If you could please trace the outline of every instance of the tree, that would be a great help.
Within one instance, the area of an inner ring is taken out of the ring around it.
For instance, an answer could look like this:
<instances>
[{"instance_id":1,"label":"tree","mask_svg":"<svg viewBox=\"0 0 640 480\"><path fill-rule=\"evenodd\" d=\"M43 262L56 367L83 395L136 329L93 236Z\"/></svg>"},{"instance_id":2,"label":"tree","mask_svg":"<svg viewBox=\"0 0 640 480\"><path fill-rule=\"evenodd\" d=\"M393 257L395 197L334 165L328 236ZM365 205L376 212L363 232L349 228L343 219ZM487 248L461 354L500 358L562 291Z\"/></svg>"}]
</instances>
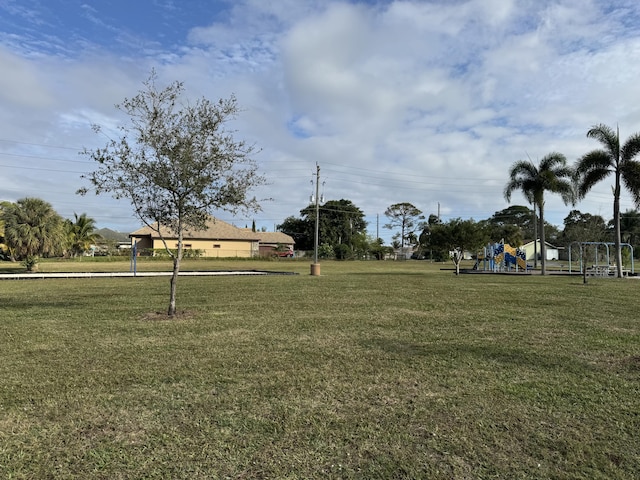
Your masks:
<instances>
[{"instance_id":1,"label":"tree","mask_svg":"<svg viewBox=\"0 0 640 480\"><path fill-rule=\"evenodd\" d=\"M320 207L319 224L319 236L322 243L328 244L335 248L339 245L344 243L351 246L355 235L366 232L367 223L363 212L352 201L344 199L327 201ZM300 212L310 224L315 225L315 206L310 205Z\"/></svg>"},{"instance_id":2,"label":"tree","mask_svg":"<svg viewBox=\"0 0 640 480\"><path fill-rule=\"evenodd\" d=\"M372 253L372 245L374 250L377 248L376 241L365 232L354 233L351 238L350 246L351 254L351 258L358 259L365 258L368 254Z\"/></svg>"},{"instance_id":3,"label":"tree","mask_svg":"<svg viewBox=\"0 0 640 480\"><path fill-rule=\"evenodd\" d=\"M401 250L404 250L405 244L413 245L419 241L416 232L419 227L419 220L425 220L421 210L420 210L410 203L405 202L391 205L386 209L385 214L391 221L383 226L386 228L392 230L400 228L400 232L394 235L393 239L399 241Z\"/></svg>"},{"instance_id":4,"label":"tree","mask_svg":"<svg viewBox=\"0 0 640 480\"><path fill-rule=\"evenodd\" d=\"M88 217L85 212L79 216L74 212L75 222L68 220L65 223L71 255L74 257L83 253L89 250L92 244L94 244L101 239L101 236L95 232L95 219Z\"/></svg>"},{"instance_id":5,"label":"tree","mask_svg":"<svg viewBox=\"0 0 640 480\"><path fill-rule=\"evenodd\" d=\"M620 219L621 231L621 241L628 243L635 248L640 238L640 213L636 210L627 210L622 214Z\"/></svg>"},{"instance_id":6,"label":"tree","mask_svg":"<svg viewBox=\"0 0 640 480\"><path fill-rule=\"evenodd\" d=\"M572 210L564 220L564 228L561 236L563 243L567 246L574 242L603 242L607 240L608 235L607 226L604 218L599 215L592 215L588 213L583 213L578 210Z\"/></svg>"},{"instance_id":7,"label":"tree","mask_svg":"<svg viewBox=\"0 0 640 480\"><path fill-rule=\"evenodd\" d=\"M276 230L288 234L294 239L298 250L312 250L314 247L314 228L313 224L309 222L309 219L305 219L297 218L293 216L289 216L284 220L282 224L277 225Z\"/></svg>"},{"instance_id":8,"label":"tree","mask_svg":"<svg viewBox=\"0 0 640 480\"><path fill-rule=\"evenodd\" d=\"M483 222L478 222L487 229L488 235L491 240L497 241L501 240L510 245L516 247L520 247L524 242L522 229L518 226L514 224L507 224L499 226L482 221Z\"/></svg>"},{"instance_id":9,"label":"tree","mask_svg":"<svg viewBox=\"0 0 640 480\"><path fill-rule=\"evenodd\" d=\"M375 239L373 238L368 238L368 253L378 260L384 260L386 256L393 253L393 248L389 246L384 246L384 241L380 238Z\"/></svg>"},{"instance_id":10,"label":"tree","mask_svg":"<svg viewBox=\"0 0 640 480\"><path fill-rule=\"evenodd\" d=\"M541 256L541 274L546 275L546 247L544 213L544 192L548 191L560 194L565 204L574 203L574 193L572 181L573 172L567 165L565 156L554 151L542 158L538 166L531 161L517 161L511 168L509 174L509 181L505 187L504 194L506 200L510 202L512 191L521 190L527 200L537 206L540 234Z\"/></svg>"},{"instance_id":11,"label":"tree","mask_svg":"<svg viewBox=\"0 0 640 480\"><path fill-rule=\"evenodd\" d=\"M4 260L8 259L8 248L5 243L4 230L5 232L4 225L4 218L3 214L5 207L9 206L9 202L3 201L0 204L0 260Z\"/></svg>"},{"instance_id":12,"label":"tree","mask_svg":"<svg viewBox=\"0 0 640 480\"><path fill-rule=\"evenodd\" d=\"M504 209L496 212L485 222L498 230L510 226L514 226L518 227L521 233L522 240L529 239L534 239L535 235L534 222L534 213L529 207L521 205L512 205ZM516 243L506 242L514 245ZM499 240L496 236L495 240Z\"/></svg>"},{"instance_id":13,"label":"tree","mask_svg":"<svg viewBox=\"0 0 640 480\"><path fill-rule=\"evenodd\" d=\"M207 220L214 211L220 209L235 213L239 210L258 211L259 207L257 200L249 197L249 190L264 183L264 178L257 173L256 163L251 157L253 147L234 139L233 133L225 125L239 113L235 96L213 103L204 97L193 104L181 101L185 90L181 82L175 82L160 91L155 85L156 75L153 71L144 84L145 89L116 107L128 115L130 123L120 127L122 137L118 140L112 140L103 148L83 151L99 164L98 170L86 176L97 194L108 192L118 199L125 198L131 202L136 216L159 235L173 261L173 272L170 283L169 316L176 315L176 288L183 252L183 235L187 229L205 229ZM169 235L178 238L177 251L169 248L165 239ZM82 195L87 193L87 188L79 190Z\"/></svg>"},{"instance_id":14,"label":"tree","mask_svg":"<svg viewBox=\"0 0 640 480\"><path fill-rule=\"evenodd\" d=\"M434 214L429 214L427 222L420 222L421 233L418 236L418 251L413 253L426 258L428 256L430 260L433 260L433 249L431 243L431 232L434 226L442 224L442 222L439 216Z\"/></svg>"},{"instance_id":15,"label":"tree","mask_svg":"<svg viewBox=\"0 0 640 480\"><path fill-rule=\"evenodd\" d=\"M449 256L452 260L456 268L456 275L458 275L460 270L460 264L466 252L472 252L477 250L488 241L488 237L484 228L472 219L466 220L457 218L445 223L434 225L431 231L430 240L433 248L439 250L439 254L444 257Z\"/></svg>"},{"instance_id":16,"label":"tree","mask_svg":"<svg viewBox=\"0 0 640 480\"><path fill-rule=\"evenodd\" d=\"M51 255L59 252L63 237L62 219L55 211L49 203L37 198L26 198L18 200L15 204L8 203L4 205L2 212L2 218L4 222L4 228L5 242L11 254L15 259L24 261L28 271L32 270L37 261L37 257Z\"/></svg>"},{"instance_id":17,"label":"tree","mask_svg":"<svg viewBox=\"0 0 640 480\"><path fill-rule=\"evenodd\" d=\"M319 241L336 249L338 245L346 244L351 252L358 251L362 245L363 240L366 236L367 223L363 211L349 200L343 199L326 201L320 208L319 223ZM277 230L284 232L293 237L298 248L302 250L310 250L314 248L315 226L315 205L309 205L300 211L302 218L298 218L291 216L286 218L283 223L277 226ZM340 254L345 254L345 247L339 247Z\"/></svg>"},{"instance_id":18,"label":"tree","mask_svg":"<svg viewBox=\"0 0 640 480\"><path fill-rule=\"evenodd\" d=\"M578 197L583 199L592 187L613 173L614 179L613 194L614 198L613 207L614 239L616 254L616 264L617 276L621 278L623 274L622 265L620 210L620 200L622 183L631 194L636 206L640 206L640 162L634 159L640 151L640 133L636 133L630 136L622 147L620 146L619 129L614 130L606 125L600 124L592 127L587 133L587 138L592 138L600 142L603 148L591 151L579 159L575 169Z\"/></svg>"}]
</instances>

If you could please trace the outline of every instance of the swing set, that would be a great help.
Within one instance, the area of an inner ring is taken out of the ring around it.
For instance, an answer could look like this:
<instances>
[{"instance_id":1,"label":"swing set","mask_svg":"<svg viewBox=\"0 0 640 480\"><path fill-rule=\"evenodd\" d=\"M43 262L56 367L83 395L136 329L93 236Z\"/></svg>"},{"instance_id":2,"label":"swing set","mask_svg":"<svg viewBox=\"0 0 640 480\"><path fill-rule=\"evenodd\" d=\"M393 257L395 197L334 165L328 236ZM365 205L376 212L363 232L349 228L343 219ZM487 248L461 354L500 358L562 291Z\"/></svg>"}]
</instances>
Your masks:
<instances>
[{"instance_id":1,"label":"swing set","mask_svg":"<svg viewBox=\"0 0 640 480\"><path fill-rule=\"evenodd\" d=\"M572 242L569 246L569 252L568 256L569 262L569 273L572 273L572 248L577 245L579 248L579 255L580 269L577 273L607 278L616 275L616 264L610 262L610 247L615 245L615 243L609 242ZM629 243L620 243L621 247L629 248L630 252L631 269L626 269L622 267L623 276L635 275L634 263L633 248ZM595 247L595 260L593 264L589 266L586 265L585 259L588 247ZM606 249L606 253L604 257L605 263L599 263L600 257L598 247Z\"/></svg>"}]
</instances>

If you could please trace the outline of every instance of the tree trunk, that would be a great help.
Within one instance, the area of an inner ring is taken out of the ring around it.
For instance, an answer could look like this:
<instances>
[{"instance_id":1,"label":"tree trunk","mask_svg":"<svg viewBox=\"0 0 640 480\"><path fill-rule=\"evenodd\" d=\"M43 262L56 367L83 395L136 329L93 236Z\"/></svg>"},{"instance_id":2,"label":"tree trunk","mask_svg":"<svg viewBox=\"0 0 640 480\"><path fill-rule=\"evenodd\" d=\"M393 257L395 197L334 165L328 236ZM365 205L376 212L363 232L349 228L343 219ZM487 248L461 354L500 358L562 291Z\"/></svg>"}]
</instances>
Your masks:
<instances>
[{"instance_id":1,"label":"tree trunk","mask_svg":"<svg viewBox=\"0 0 640 480\"><path fill-rule=\"evenodd\" d=\"M539 206L540 234L540 241L541 263L541 275L546 275L546 242L545 238L544 217L544 208L543 203L545 202L540 202Z\"/></svg>"},{"instance_id":2,"label":"tree trunk","mask_svg":"<svg viewBox=\"0 0 640 480\"><path fill-rule=\"evenodd\" d=\"M167 313L169 317L174 317L176 313L176 297L177 283L183 251L183 237L181 224L180 222L178 230L178 246L176 255L173 259L173 270L170 282L170 297L168 311Z\"/></svg>"},{"instance_id":3,"label":"tree trunk","mask_svg":"<svg viewBox=\"0 0 640 480\"><path fill-rule=\"evenodd\" d=\"M170 297L168 311L167 313L169 317L175 316L176 310L176 293L177 281L179 273L180 263L178 256L173 259L173 272L170 281Z\"/></svg>"},{"instance_id":4,"label":"tree trunk","mask_svg":"<svg viewBox=\"0 0 640 480\"><path fill-rule=\"evenodd\" d=\"M614 199L614 209L613 213L614 225L616 258L616 275L618 278L622 278L622 263L621 240L620 213L620 192L621 188L620 183L620 176L619 169L616 169L615 176Z\"/></svg>"},{"instance_id":5,"label":"tree trunk","mask_svg":"<svg viewBox=\"0 0 640 480\"><path fill-rule=\"evenodd\" d=\"M538 221L535 210L536 206L534 202L533 207L533 216L534 238L534 270L537 270L538 260L538 250L537 246L538 236Z\"/></svg>"}]
</instances>

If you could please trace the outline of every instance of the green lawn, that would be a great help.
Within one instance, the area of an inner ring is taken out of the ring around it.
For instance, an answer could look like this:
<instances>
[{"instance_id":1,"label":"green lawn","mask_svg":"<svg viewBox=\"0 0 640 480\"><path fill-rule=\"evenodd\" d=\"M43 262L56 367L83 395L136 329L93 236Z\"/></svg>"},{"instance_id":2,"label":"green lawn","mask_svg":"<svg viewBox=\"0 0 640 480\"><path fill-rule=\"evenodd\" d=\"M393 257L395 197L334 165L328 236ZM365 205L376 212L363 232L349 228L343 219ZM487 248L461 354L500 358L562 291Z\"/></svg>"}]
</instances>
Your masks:
<instances>
[{"instance_id":1,"label":"green lawn","mask_svg":"<svg viewBox=\"0 0 640 480\"><path fill-rule=\"evenodd\" d=\"M0 478L157 479L261 478L608 479L638 478L640 471L640 331L638 321L640 280L592 279L584 286L580 277L455 275L427 262L322 262L322 277L311 277L307 261L247 262L192 261L185 268L295 271L296 276L182 277L178 285L178 309L185 314L178 320L162 320L154 313L167 309L169 283L167 278L115 278L0 281ZM42 262L41 271L68 271L77 263L93 270L91 262ZM128 263L103 262L110 268L128 270ZM139 268L161 268L162 262L141 262Z\"/></svg>"}]
</instances>

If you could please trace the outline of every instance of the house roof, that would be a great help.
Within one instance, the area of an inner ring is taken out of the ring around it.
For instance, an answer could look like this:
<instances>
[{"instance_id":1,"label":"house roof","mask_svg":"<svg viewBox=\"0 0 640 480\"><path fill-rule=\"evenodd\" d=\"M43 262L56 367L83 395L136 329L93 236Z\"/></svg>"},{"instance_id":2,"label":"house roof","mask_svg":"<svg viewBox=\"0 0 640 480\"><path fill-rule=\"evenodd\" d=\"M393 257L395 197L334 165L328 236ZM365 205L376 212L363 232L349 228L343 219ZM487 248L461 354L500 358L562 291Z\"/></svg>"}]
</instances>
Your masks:
<instances>
[{"instance_id":1,"label":"house roof","mask_svg":"<svg viewBox=\"0 0 640 480\"><path fill-rule=\"evenodd\" d=\"M253 232L250 230L242 229L216 218L212 217L206 224L207 228L202 230L186 230L184 233L184 238L192 239L213 240L233 240L260 241L261 237L261 232ZM145 226L129 234L130 237L136 237L149 236L153 238L161 238L157 231L148 226ZM175 238L178 236L167 227L161 227L160 232L164 238Z\"/></svg>"},{"instance_id":2,"label":"house roof","mask_svg":"<svg viewBox=\"0 0 640 480\"><path fill-rule=\"evenodd\" d=\"M519 247L521 248L525 248L531 246L532 246L536 243L540 244L541 243L539 239L535 242L533 240L532 240ZM546 241L545 242L545 246L555 249L562 248L553 245Z\"/></svg>"},{"instance_id":3,"label":"house roof","mask_svg":"<svg viewBox=\"0 0 640 480\"><path fill-rule=\"evenodd\" d=\"M295 244L294 240L291 236L286 234L282 232L254 232L260 236L260 243L279 244Z\"/></svg>"}]
</instances>

